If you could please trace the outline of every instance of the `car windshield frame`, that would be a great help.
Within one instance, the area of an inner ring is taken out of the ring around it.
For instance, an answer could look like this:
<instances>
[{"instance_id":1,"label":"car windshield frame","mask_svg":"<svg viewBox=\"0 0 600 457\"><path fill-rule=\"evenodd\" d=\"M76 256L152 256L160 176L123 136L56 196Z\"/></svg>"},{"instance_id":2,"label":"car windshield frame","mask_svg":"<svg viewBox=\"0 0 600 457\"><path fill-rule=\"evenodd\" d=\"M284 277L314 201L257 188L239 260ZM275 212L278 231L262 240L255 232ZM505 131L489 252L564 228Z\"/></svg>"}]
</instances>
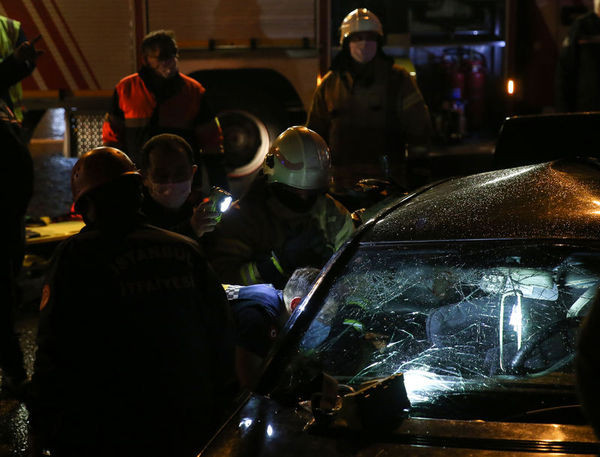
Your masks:
<instances>
[{"instance_id":1,"label":"car windshield frame","mask_svg":"<svg viewBox=\"0 0 600 457\"><path fill-rule=\"evenodd\" d=\"M263 379L262 388L267 391L277 387L275 371L279 365L280 373L294 358L294 354L298 353L307 329L317 320L339 278L348 273L349 266L356 264L357 256L374 252L384 253L394 252L401 258L414 257L417 253L432 255L437 252L453 258L465 251L473 260L478 252L495 250L504 254L521 253L521 259L512 258L513 267L522 272L535 267L542 271L542 260L536 260L537 265L530 264L536 259L530 256L535 252L544 253L547 272L536 276L536 281L547 281L552 274L552 269L561 265L551 265L550 259L558 259L562 256L577 254L578 258L584 257L594 263L594 291L600 276L600 244L597 240L531 239L490 239L484 240L454 240L375 242L358 242L350 245L329 262L317 284L292 317L286 327L284 337L273 354L265 373L270 379L270 384ZM429 371L419 373L415 370L373 371L372 376L364 376L360 379L341 375L329 366L324 366L324 371L338 378L338 381L357 387L364 383L402 371L405 375L408 393L414 410L428 411L424 415L432 415L430 406L434 403L443 404L449 397L460 398L463 403L466 396L481 397L492 391L500 397L511 391L525 393L534 397L548 390L561 393L561 399L557 400L559 406L574 400L574 375L570 373L557 373L554 365L565 364L564 360L556 360L556 364L551 364L533 374L513 372L495 374L482 383L480 379L465 379L459 386L451 378L456 375L450 372L446 376L437 372L433 382ZM520 298L516 294L503 298L505 307L515 309L517 303L530 301L535 298L551 304L556 300L556 284L532 291L532 286L537 284L528 284L528 292L519 292ZM475 266L465 267L465 271L479 268L486 263L497 264L497 260L488 258L482 253ZM438 394L433 402L431 394L426 388L417 393L413 385L434 387ZM574 331L558 324L553 332ZM350 315L347 324L358 326L364 324L357 318L353 323ZM488 290L493 285L494 279L492 274L486 281ZM504 314L507 322L501 326L507 328L510 319L508 314ZM390 345L389 341L383 343L372 340L371 344ZM582 295L587 289L582 286L578 290ZM377 332L371 332L370 337L377 339ZM443 349L456 352L456 346ZM444 279L436 287L443 287ZM482 287L475 287L480 293ZM536 405L528 405L529 410ZM419 362L412 360L413 365Z\"/></svg>"}]
</instances>

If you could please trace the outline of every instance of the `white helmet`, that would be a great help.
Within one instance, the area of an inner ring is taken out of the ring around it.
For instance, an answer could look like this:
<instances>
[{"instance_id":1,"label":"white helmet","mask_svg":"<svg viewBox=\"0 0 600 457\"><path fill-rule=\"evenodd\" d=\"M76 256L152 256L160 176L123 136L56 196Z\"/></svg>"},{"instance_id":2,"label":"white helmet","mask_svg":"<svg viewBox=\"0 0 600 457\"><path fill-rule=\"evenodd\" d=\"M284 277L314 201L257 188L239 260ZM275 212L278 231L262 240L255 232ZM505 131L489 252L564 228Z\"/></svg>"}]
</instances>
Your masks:
<instances>
[{"instance_id":1,"label":"white helmet","mask_svg":"<svg viewBox=\"0 0 600 457\"><path fill-rule=\"evenodd\" d=\"M330 156L329 149L322 137L315 132L303 126L295 126L287 129L274 140L265 158L263 165L263 171L269 183L281 183L297 189L308 190L314 190L327 189L329 184Z\"/></svg>"},{"instance_id":2,"label":"white helmet","mask_svg":"<svg viewBox=\"0 0 600 457\"><path fill-rule=\"evenodd\" d=\"M370 11L365 8L358 8L349 13L343 20L340 29L340 45L343 45L344 40L351 34L357 32L375 32L383 38L383 27L378 17Z\"/></svg>"}]
</instances>

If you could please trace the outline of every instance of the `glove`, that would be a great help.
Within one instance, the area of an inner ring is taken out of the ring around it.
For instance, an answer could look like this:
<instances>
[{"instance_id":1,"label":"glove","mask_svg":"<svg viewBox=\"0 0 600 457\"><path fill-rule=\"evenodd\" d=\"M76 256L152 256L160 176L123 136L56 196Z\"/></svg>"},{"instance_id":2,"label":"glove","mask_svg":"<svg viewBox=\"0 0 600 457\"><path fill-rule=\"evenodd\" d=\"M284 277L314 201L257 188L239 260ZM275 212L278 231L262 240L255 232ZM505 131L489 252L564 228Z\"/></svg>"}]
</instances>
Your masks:
<instances>
[{"instance_id":1,"label":"glove","mask_svg":"<svg viewBox=\"0 0 600 457\"><path fill-rule=\"evenodd\" d=\"M303 231L299 231L286 239L281 248L273 250L269 257L256 262L256 266L263 281L271 283L278 289L282 289L291 274L296 268L310 266L321 268L331 254L330 248L327 248L324 233L316 227L311 227Z\"/></svg>"},{"instance_id":2,"label":"glove","mask_svg":"<svg viewBox=\"0 0 600 457\"><path fill-rule=\"evenodd\" d=\"M327 247L324 231L314 226L294 234L286 239L280 248L274 250L274 254L278 260L282 268L290 274L296 269L300 267L308 267L308 266L321 268L331 254Z\"/></svg>"}]
</instances>

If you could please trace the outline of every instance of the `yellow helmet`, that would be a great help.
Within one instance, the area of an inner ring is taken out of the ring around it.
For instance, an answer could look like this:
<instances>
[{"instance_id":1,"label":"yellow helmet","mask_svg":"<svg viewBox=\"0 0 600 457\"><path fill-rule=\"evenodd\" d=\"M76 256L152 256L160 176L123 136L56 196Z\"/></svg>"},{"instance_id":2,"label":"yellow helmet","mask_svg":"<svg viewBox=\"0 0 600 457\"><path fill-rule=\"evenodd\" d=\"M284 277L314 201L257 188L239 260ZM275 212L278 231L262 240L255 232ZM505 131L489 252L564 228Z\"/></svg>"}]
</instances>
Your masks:
<instances>
[{"instance_id":1,"label":"yellow helmet","mask_svg":"<svg viewBox=\"0 0 600 457\"><path fill-rule=\"evenodd\" d=\"M327 189L329 182L329 171L331 166L329 149L322 137L315 132L303 126L295 126L287 129L276 138L271 146L263 164L263 171L269 183L281 183L297 189L308 190L314 190Z\"/></svg>"},{"instance_id":2,"label":"yellow helmet","mask_svg":"<svg viewBox=\"0 0 600 457\"><path fill-rule=\"evenodd\" d=\"M374 32L383 37L383 27L378 17L373 13L365 8L358 8L349 13L343 20L340 29L340 45L343 45L344 40L351 34L357 32Z\"/></svg>"}]
</instances>

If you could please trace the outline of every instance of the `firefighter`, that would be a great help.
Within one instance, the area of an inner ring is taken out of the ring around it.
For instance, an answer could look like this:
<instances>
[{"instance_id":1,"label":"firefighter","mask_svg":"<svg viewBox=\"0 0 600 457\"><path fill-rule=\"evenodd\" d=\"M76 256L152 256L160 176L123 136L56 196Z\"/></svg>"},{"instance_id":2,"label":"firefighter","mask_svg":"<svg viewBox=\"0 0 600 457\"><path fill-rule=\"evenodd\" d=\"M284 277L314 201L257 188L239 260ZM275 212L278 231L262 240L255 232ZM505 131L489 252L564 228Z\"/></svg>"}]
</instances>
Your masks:
<instances>
[{"instance_id":1,"label":"firefighter","mask_svg":"<svg viewBox=\"0 0 600 457\"><path fill-rule=\"evenodd\" d=\"M204 87L197 81L179 72L178 65L178 48L172 31L158 30L147 34L141 44L142 66L137 73L127 76L118 83L113 94L112 108L106 116L102 132L103 145L116 147L127 153L139 167L139 154L144 143L154 135L162 133L172 133L182 136L193 148L195 155L195 162L205 165L212 184L227 187L226 177L223 163L222 134L218 121L209 105Z\"/></svg>"},{"instance_id":2,"label":"firefighter","mask_svg":"<svg viewBox=\"0 0 600 457\"><path fill-rule=\"evenodd\" d=\"M331 148L333 183L336 192L343 192L349 189L361 178L381 178L394 180L402 187L408 186L405 168L405 144L420 148L428 143L431 130L431 122L427 106L415 82L406 70L394 64L392 59L382 52L383 30L379 19L367 9L361 8L350 12L342 21L340 41L342 49L333 62L331 68L315 91L307 122L307 126L321 135Z\"/></svg>"},{"instance_id":3,"label":"firefighter","mask_svg":"<svg viewBox=\"0 0 600 457\"><path fill-rule=\"evenodd\" d=\"M28 41L21 26L20 22L0 15L0 62L7 63L2 66L1 79L1 91L0 96L12 111L19 122L23 122L23 96L20 81L32 73L35 67L37 59L43 52L35 49L35 43L40 38L39 36L30 41Z\"/></svg>"},{"instance_id":4,"label":"firefighter","mask_svg":"<svg viewBox=\"0 0 600 457\"><path fill-rule=\"evenodd\" d=\"M191 147L183 138L173 134L160 134L147 141L141 149L141 170L144 186L144 200L142 206L142 211L150 224L182 234L199 240L205 233L213 231L220 213L211 210L209 201L205 201L204 195L198 188L193 186L193 179L198 170L197 166L193 161L193 152Z\"/></svg>"},{"instance_id":5,"label":"firefighter","mask_svg":"<svg viewBox=\"0 0 600 457\"><path fill-rule=\"evenodd\" d=\"M251 388L258 378L263 361L290 315L309 291L321 270L314 268L298 268L290 277L283 290L277 289L270 284L256 284L247 286L231 285L224 285L231 306L236 324L236 347L235 364L237 377L242 388Z\"/></svg>"},{"instance_id":6,"label":"firefighter","mask_svg":"<svg viewBox=\"0 0 600 457\"><path fill-rule=\"evenodd\" d=\"M25 241L25 227L24 220L27 208L33 192L33 162L27 146L21 122L23 118L20 80L30 74L41 51L36 51L34 44L37 39L27 42L19 22L0 16L0 132L3 155L3 165L0 180L2 188L2 211L5 229L1 251L0 296L0 367L2 371L2 381L3 393L18 397L22 394L26 376L22 351L17 336L14 331L14 312L18 304L18 298L16 278L21 269L24 255Z\"/></svg>"},{"instance_id":7,"label":"firefighter","mask_svg":"<svg viewBox=\"0 0 600 457\"><path fill-rule=\"evenodd\" d=\"M27 208L33 192L33 162L29 151L21 136L18 120L4 100L0 98L0 141L2 145L3 164L0 170L0 192L2 205L0 210L3 216L3 230L0 267L2 270L0 274L0 367L2 371L2 393L18 397L23 391L22 387L26 379L23 356L18 338L14 331L14 312L17 305L17 287L16 278L22 266L25 244L25 227L24 220ZM1 62L0 69L5 65Z\"/></svg>"},{"instance_id":8,"label":"firefighter","mask_svg":"<svg viewBox=\"0 0 600 457\"><path fill-rule=\"evenodd\" d=\"M594 10L575 19L569 30L567 37L563 41L556 73L556 104L557 110L562 112L595 111L600 110L600 0L594 0Z\"/></svg>"},{"instance_id":9,"label":"firefighter","mask_svg":"<svg viewBox=\"0 0 600 457\"><path fill-rule=\"evenodd\" d=\"M229 386L233 387L233 324L224 291L193 240L140 222L141 177L128 157L116 148L100 147L82 155L73 168L71 180L75 209L81 213L86 224L83 230L57 247L42 293L36 358L30 406L34 433L39 447L51 449L52 455L73 456L127 455L132 456L195 456L219 423L219 413L226 410Z\"/></svg>"},{"instance_id":10,"label":"firefighter","mask_svg":"<svg viewBox=\"0 0 600 457\"><path fill-rule=\"evenodd\" d=\"M287 129L273 142L263 164L263 174L258 176L249 190L235 206L225 213L221 221L209 236L205 245L210 260L221 281L225 283L246 285L258 283L270 283L281 289L295 268L309 266L321 268L329 258L342 244L355 229L349 213L342 205L326 193L329 182L330 159L327 144L319 135L305 127L296 126Z\"/></svg>"}]
</instances>

